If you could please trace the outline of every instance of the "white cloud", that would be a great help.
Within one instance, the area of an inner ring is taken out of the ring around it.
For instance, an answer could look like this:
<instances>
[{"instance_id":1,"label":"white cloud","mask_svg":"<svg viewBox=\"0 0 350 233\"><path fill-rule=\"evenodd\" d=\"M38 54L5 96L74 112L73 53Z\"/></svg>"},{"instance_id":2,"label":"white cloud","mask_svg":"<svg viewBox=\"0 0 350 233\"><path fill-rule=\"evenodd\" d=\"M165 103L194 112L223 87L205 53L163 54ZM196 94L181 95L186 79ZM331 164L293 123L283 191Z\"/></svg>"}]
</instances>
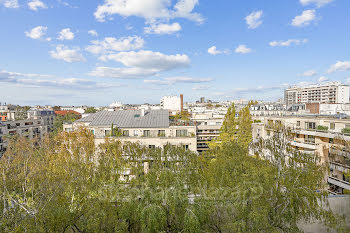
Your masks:
<instances>
[{"instance_id":1,"label":"white cloud","mask_svg":"<svg viewBox=\"0 0 350 233\"><path fill-rule=\"evenodd\" d=\"M159 52L147 51L142 50L137 52L133 51L129 52L121 52L117 54L110 54L103 57L102 60L113 60L119 62L128 67L136 67L145 69L149 69L161 71L169 70L179 68L186 67L190 64L190 60L188 56L184 54L168 55Z\"/></svg>"},{"instance_id":2,"label":"white cloud","mask_svg":"<svg viewBox=\"0 0 350 233\"><path fill-rule=\"evenodd\" d=\"M335 0L300 0L300 3L305 6L307 5L314 4L319 7L330 3Z\"/></svg>"},{"instance_id":3,"label":"white cloud","mask_svg":"<svg viewBox=\"0 0 350 233\"><path fill-rule=\"evenodd\" d=\"M243 45L239 45L235 50L236 53L247 54L247 53L251 53L252 51L251 49L242 44Z\"/></svg>"},{"instance_id":4,"label":"white cloud","mask_svg":"<svg viewBox=\"0 0 350 233\"><path fill-rule=\"evenodd\" d=\"M40 39L46 34L47 28L47 27L42 26L38 26L34 28L29 31L30 32L26 31L25 34L26 36L32 39Z\"/></svg>"},{"instance_id":5,"label":"white cloud","mask_svg":"<svg viewBox=\"0 0 350 233\"><path fill-rule=\"evenodd\" d=\"M316 75L318 73L314 70L309 70L305 71L305 72L300 75L306 77L311 77Z\"/></svg>"},{"instance_id":6,"label":"white cloud","mask_svg":"<svg viewBox=\"0 0 350 233\"><path fill-rule=\"evenodd\" d=\"M128 36L130 37L125 37L117 39L118 38L111 37L107 37L103 40L101 41L95 40L91 42L93 44L85 48L87 51L94 54L102 54L111 53L116 51L118 51L116 52L133 50L142 48L144 45L144 41L141 37L135 36Z\"/></svg>"},{"instance_id":7,"label":"white cloud","mask_svg":"<svg viewBox=\"0 0 350 233\"><path fill-rule=\"evenodd\" d=\"M288 47L292 45L293 44L298 45L307 43L309 41L306 39L301 40L297 39L290 39L286 41L273 41L268 44L272 47L278 47L276 46L283 47Z\"/></svg>"},{"instance_id":8,"label":"white cloud","mask_svg":"<svg viewBox=\"0 0 350 233\"><path fill-rule=\"evenodd\" d=\"M151 24L151 26L147 27L144 28L145 32L145 33L150 34L171 34L175 33L179 31L181 31L182 28L180 24L176 22L177 23L169 24L161 24L163 23L155 24Z\"/></svg>"},{"instance_id":9,"label":"white cloud","mask_svg":"<svg viewBox=\"0 0 350 233\"><path fill-rule=\"evenodd\" d=\"M145 69L135 67L131 68L121 68L101 67L97 67L87 75L99 77L104 77L120 79L133 79L151 76L157 73L157 70Z\"/></svg>"},{"instance_id":10,"label":"white cloud","mask_svg":"<svg viewBox=\"0 0 350 233\"><path fill-rule=\"evenodd\" d=\"M304 10L301 15L295 17L292 21L291 25L298 27L305 26L309 25L311 22L312 21L316 19L316 10Z\"/></svg>"},{"instance_id":11,"label":"white cloud","mask_svg":"<svg viewBox=\"0 0 350 233\"><path fill-rule=\"evenodd\" d=\"M66 29L62 29L59 33L59 35L58 39L61 40L73 40L74 38L74 34L75 33L71 32L70 28L64 28Z\"/></svg>"},{"instance_id":12,"label":"white cloud","mask_svg":"<svg viewBox=\"0 0 350 233\"><path fill-rule=\"evenodd\" d=\"M144 80L145 83L157 85L173 85L177 83L205 83L213 81L213 79L211 78L197 78L182 76L178 77L171 77L165 78L161 80Z\"/></svg>"},{"instance_id":13,"label":"white cloud","mask_svg":"<svg viewBox=\"0 0 350 233\"><path fill-rule=\"evenodd\" d=\"M319 83L329 81L329 79L327 77L323 76L319 78L318 81Z\"/></svg>"},{"instance_id":14,"label":"white cloud","mask_svg":"<svg viewBox=\"0 0 350 233\"><path fill-rule=\"evenodd\" d=\"M204 21L200 14L192 12L197 4L198 4L198 0L178 0L174 6L170 0L105 0L104 4L99 6L94 14L95 18L99 21L105 21L106 16L110 16L116 14L118 14L125 17L134 16L145 18L149 22L154 22L161 19L186 18L198 22Z\"/></svg>"},{"instance_id":15,"label":"white cloud","mask_svg":"<svg viewBox=\"0 0 350 233\"><path fill-rule=\"evenodd\" d=\"M328 73L332 73L338 71L346 71L350 70L350 61L337 61L336 64L332 65L328 71Z\"/></svg>"},{"instance_id":16,"label":"white cloud","mask_svg":"<svg viewBox=\"0 0 350 233\"><path fill-rule=\"evenodd\" d=\"M63 60L70 63L73 62L85 62L86 60L84 56L80 53L80 49L78 48L74 48L70 49L62 45L58 45L55 50L53 50L49 52L52 58L59 60Z\"/></svg>"},{"instance_id":17,"label":"white cloud","mask_svg":"<svg viewBox=\"0 0 350 233\"><path fill-rule=\"evenodd\" d=\"M39 9L39 8L46 9L47 9L47 6L44 4L46 3L44 3L39 0L33 0L29 2L28 1L28 6L31 10L36 11L40 10Z\"/></svg>"},{"instance_id":18,"label":"white cloud","mask_svg":"<svg viewBox=\"0 0 350 233\"><path fill-rule=\"evenodd\" d=\"M98 34L96 31L97 30L89 30L88 33L89 34L92 36L96 36L97 38Z\"/></svg>"},{"instance_id":19,"label":"white cloud","mask_svg":"<svg viewBox=\"0 0 350 233\"><path fill-rule=\"evenodd\" d=\"M3 3L4 7L9 8L19 8L18 0L5 0Z\"/></svg>"},{"instance_id":20,"label":"white cloud","mask_svg":"<svg viewBox=\"0 0 350 233\"><path fill-rule=\"evenodd\" d=\"M227 54L230 52L227 50L222 50L224 51L218 50L216 46L213 46L208 49L208 53L212 55L223 54Z\"/></svg>"},{"instance_id":21,"label":"white cloud","mask_svg":"<svg viewBox=\"0 0 350 233\"><path fill-rule=\"evenodd\" d=\"M245 17L246 23L248 24L248 28L253 29L257 28L258 27L262 24L262 22L261 18L263 14L263 11L259 10L261 11L255 11L250 14L249 15Z\"/></svg>"},{"instance_id":22,"label":"white cloud","mask_svg":"<svg viewBox=\"0 0 350 233\"><path fill-rule=\"evenodd\" d=\"M194 90L198 91L201 90L207 90L211 87L210 86L204 85L198 85L200 86L195 86L191 89Z\"/></svg>"},{"instance_id":23,"label":"white cloud","mask_svg":"<svg viewBox=\"0 0 350 233\"><path fill-rule=\"evenodd\" d=\"M91 89L96 90L94 89L102 88L119 87L121 84L108 84L84 79L70 78L61 78L55 77L51 75L33 74L27 74L12 72L4 71L0 71L0 82L3 82L16 84L33 87L47 87L67 89Z\"/></svg>"}]
</instances>

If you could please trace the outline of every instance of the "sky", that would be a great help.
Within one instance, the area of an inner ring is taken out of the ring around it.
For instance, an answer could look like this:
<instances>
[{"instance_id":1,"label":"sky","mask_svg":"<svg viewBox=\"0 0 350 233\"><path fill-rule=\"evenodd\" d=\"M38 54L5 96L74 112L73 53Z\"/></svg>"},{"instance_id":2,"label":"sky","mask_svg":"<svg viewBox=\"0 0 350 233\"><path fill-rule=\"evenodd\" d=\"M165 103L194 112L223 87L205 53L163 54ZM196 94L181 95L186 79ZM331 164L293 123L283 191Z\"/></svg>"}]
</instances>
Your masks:
<instances>
[{"instance_id":1,"label":"sky","mask_svg":"<svg viewBox=\"0 0 350 233\"><path fill-rule=\"evenodd\" d=\"M146 103L159 103L162 96L184 94L185 101L194 101L202 97L216 101L239 99L248 99L273 101L283 97L283 91L287 86L314 84L335 81L350 84L350 0L344 0L152 0L0 0L0 102L24 105L77 105L104 106L116 101L139 104Z\"/></svg>"}]
</instances>

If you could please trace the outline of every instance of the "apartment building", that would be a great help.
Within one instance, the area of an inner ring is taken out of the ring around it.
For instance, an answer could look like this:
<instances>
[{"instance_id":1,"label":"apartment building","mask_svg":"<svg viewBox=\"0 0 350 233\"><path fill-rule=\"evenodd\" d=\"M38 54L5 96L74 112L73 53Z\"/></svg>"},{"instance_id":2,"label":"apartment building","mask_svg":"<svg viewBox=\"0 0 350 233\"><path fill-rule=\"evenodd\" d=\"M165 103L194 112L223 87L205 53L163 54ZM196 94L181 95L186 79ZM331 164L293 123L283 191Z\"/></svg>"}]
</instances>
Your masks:
<instances>
[{"instance_id":1,"label":"apartment building","mask_svg":"<svg viewBox=\"0 0 350 233\"><path fill-rule=\"evenodd\" d=\"M29 139L33 139L36 138L41 139L48 132L48 128L47 124L45 124L43 119L25 119L27 120L8 121L4 122L0 122L0 158L5 151L7 147L8 143L6 139L7 136L12 136L17 135L25 137Z\"/></svg>"},{"instance_id":2,"label":"apartment building","mask_svg":"<svg viewBox=\"0 0 350 233\"><path fill-rule=\"evenodd\" d=\"M37 120L42 119L44 125L47 125L48 131L52 131L55 117L55 111L51 110L43 109L30 109L27 113L29 119Z\"/></svg>"},{"instance_id":3,"label":"apartment building","mask_svg":"<svg viewBox=\"0 0 350 233\"><path fill-rule=\"evenodd\" d=\"M339 82L331 82L323 84L315 85L311 85L303 87L295 87L289 88L285 90L285 95L284 99L286 104L288 105L302 103L350 103L349 96L349 92L350 90L348 85L343 84Z\"/></svg>"},{"instance_id":4,"label":"apartment building","mask_svg":"<svg viewBox=\"0 0 350 233\"><path fill-rule=\"evenodd\" d=\"M162 97L161 102L160 100L160 105L162 109L166 109L174 113L176 112L183 111L183 95L180 95L180 97L176 96L166 96Z\"/></svg>"},{"instance_id":5,"label":"apartment building","mask_svg":"<svg viewBox=\"0 0 350 233\"><path fill-rule=\"evenodd\" d=\"M196 123L197 129L197 151L200 155L209 149L208 143L218 138L222 124L224 120L225 115L220 114L216 114L213 112L208 112L206 113L202 113L192 114L192 116L191 120L192 120Z\"/></svg>"},{"instance_id":6,"label":"apartment building","mask_svg":"<svg viewBox=\"0 0 350 233\"><path fill-rule=\"evenodd\" d=\"M102 111L88 116L76 121L71 124L64 124L63 128L66 131L70 131L75 130L80 127L86 127L91 130L95 137L95 141L96 145L104 142L106 137L114 138L123 142L139 143L150 148L160 147L161 148L168 144L176 146L182 146L186 149L193 151L197 151L196 127L192 121L171 121L169 118L169 110L151 110L147 111L143 109L140 110ZM112 124L120 130L120 135L115 137L111 137L111 128Z\"/></svg>"},{"instance_id":7,"label":"apartment building","mask_svg":"<svg viewBox=\"0 0 350 233\"><path fill-rule=\"evenodd\" d=\"M292 146L305 153L318 153L321 158L321 162L329 164L329 173L327 177L327 180L329 184L329 191L333 194L342 194L346 190L350 191L350 182L349 177L345 174L350 174L350 146L345 142L350 142L350 119L342 119L330 116L328 117L314 115L316 116L275 116L261 117L259 118L262 123L253 123L253 138L255 139L259 137L266 138L272 135L274 131L272 126L276 124L281 124L291 129L293 138L290 142Z\"/></svg>"}]
</instances>

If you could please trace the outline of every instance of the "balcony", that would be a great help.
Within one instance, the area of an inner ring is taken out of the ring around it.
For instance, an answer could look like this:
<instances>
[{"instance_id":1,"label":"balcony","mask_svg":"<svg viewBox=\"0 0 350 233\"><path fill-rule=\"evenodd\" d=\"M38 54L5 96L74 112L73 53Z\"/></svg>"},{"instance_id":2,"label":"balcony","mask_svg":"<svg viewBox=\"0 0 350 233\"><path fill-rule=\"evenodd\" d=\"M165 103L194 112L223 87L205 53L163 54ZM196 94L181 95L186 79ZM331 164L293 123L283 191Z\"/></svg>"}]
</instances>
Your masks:
<instances>
[{"instance_id":1,"label":"balcony","mask_svg":"<svg viewBox=\"0 0 350 233\"><path fill-rule=\"evenodd\" d=\"M318 145L319 144L317 144L310 142L302 142L292 141L291 144L292 146L301 147L299 148L304 148L312 150L316 150Z\"/></svg>"},{"instance_id":2,"label":"balcony","mask_svg":"<svg viewBox=\"0 0 350 233\"><path fill-rule=\"evenodd\" d=\"M350 172L350 166L339 161L331 161L329 162L330 164L330 168L334 170L337 170L345 173Z\"/></svg>"},{"instance_id":3,"label":"balcony","mask_svg":"<svg viewBox=\"0 0 350 233\"><path fill-rule=\"evenodd\" d=\"M330 154L335 155L342 156L346 158L349 158L350 160L350 152L335 148L330 148L329 151Z\"/></svg>"},{"instance_id":4,"label":"balcony","mask_svg":"<svg viewBox=\"0 0 350 233\"><path fill-rule=\"evenodd\" d=\"M345 189L350 190L350 183L346 181L338 179L339 178L332 177L328 177L328 183L332 184Z\"/></svg>"}]
</instances>

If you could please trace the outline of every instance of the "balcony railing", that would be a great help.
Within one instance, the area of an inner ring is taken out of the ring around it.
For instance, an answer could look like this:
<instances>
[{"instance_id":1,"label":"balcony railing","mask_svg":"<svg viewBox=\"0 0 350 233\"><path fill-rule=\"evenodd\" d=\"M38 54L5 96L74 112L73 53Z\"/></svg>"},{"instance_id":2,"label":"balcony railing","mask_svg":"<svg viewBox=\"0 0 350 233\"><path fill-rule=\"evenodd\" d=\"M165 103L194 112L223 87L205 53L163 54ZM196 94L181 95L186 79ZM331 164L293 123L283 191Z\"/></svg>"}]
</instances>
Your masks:
<instances>
[{"instance_id":1,"label":"balcony railing","mask_svg":"<svg viewBox=\"0 0 350 233\"><path fill-rule=\"evenodd\" d=\"M328 177L328 183L332 184L345 189L350 190L350 183L346 181L338 179L339 178L332 177Z\"/></svg>"},{"instance_id":2,"label":"balcony railing","mask_svg":"<svg viewBox=\"0 0 350 233\"><path fill-rule=\"evenodd\" d=\"M329 162L330 164L330 168L336 170L340 171L345 173L350 172L350 166L339 161L331 161Z\"/></svg>"},{"instance_id":3,"label":"balcony railing","mask_svg":"<svg viewBox=\"0 0 350 233\"><path fill-rule=\"evenodd\" d=\"M330 148L329 151L330 154L342 156L350 159L350 152L341 150L341 149L334 148Z\"/></svg>"}]
</instances>

